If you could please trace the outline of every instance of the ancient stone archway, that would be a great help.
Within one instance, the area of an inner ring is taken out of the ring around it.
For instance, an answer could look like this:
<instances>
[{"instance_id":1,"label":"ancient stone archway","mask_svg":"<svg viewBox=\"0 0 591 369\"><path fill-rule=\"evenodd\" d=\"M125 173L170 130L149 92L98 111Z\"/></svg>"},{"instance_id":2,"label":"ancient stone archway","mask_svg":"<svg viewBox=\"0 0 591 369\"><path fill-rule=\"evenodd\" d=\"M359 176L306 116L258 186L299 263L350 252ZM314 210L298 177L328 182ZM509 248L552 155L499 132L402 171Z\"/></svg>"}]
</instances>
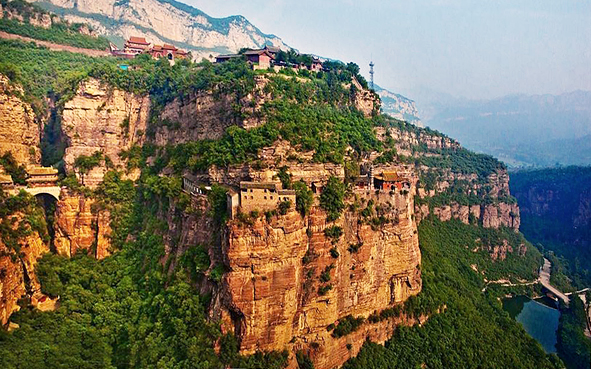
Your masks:
<instances>
[{"instance_id":1,"label":"ancient stone archway","mask_svg":"<svg viewBox=\"0 0 591 369\"><path fill-rule=\"evenodd\" d=\"M61 188L57 186L52 186L50 187L27 187L23 189L34 196L35 196L43 194L49 195L53 197L56 201L59 200L60 196Z\"/></svg>"}]
</instances>

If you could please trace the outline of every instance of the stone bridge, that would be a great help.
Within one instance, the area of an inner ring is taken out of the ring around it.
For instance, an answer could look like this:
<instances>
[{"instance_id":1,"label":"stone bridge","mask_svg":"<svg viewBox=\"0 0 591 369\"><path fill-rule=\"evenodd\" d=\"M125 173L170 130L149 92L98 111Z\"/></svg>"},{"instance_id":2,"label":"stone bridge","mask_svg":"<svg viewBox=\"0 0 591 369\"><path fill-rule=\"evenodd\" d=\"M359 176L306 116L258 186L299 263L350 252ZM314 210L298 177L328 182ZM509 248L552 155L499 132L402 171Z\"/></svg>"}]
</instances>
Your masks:
<instances>
[{"instance_id":1,"label":"stone bridge","mask_svg":"<svg viewBox=\"0 0 591 369\"><path fill-rule=\"evenodd\" d=\"M41 194L45 194L49 195L53 197L58 201L60 197L61 187L57 186L46 186L30 187L20 186L15 188L8 191L10 194L15 195L21 190L23 190L29 193L34 196L36 196Z\"/></svg>"}]
</instances>

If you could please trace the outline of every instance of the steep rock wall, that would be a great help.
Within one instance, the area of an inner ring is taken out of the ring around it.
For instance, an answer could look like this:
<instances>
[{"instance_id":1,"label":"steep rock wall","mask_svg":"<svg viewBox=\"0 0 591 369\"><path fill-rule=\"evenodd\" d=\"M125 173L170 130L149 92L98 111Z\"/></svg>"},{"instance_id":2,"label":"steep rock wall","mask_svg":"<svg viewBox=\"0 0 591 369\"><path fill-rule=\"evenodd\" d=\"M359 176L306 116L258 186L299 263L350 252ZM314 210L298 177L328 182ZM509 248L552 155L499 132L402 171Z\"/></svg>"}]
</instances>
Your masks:
<instances>
[{"instance_id":1,"label":"steep rock wall","mask_svg":"<svg viewBox=\"0 0 591 369\"><path fill-rule=\"evenodd\" d=\"M67 173L76 173L83 184L92 188L102 181L104 174L108 169L105 162L86 173L82 173L76 169L74 165L76 158L82 155L90 156L99 151L112 162L113 166L120 169L125 169L125 162L119 154L135 145L143 144L150 108L150 101L148 97L142 97L104 85L95 79L89 79L80 85L74 98L65 103L62 115L62 130L67 143L64 158ZM136 178L139 173L129 173L130 178Z\"/></svg>"},{"instance_id":2,"label":"steep rock wall","mask_svg":"<svg viewBox=\"0 0 591 369\"><path fill-rule=\"evenodd\" d=\"M349 356L346 345L356 340L347 338L335 339L326 328L348 315L365 317L401 302L420 291L421 287L418 237L413 215L412 196L398 194L394 196L366 194L367 199L372 199L383 206L390 206L389 216L393 221L378 227L373 227L360 219L359 214L348 212L334 223L343 229L343 234L338 241L331 241L325 234L325 230L333 224L326 221L326 215L319 207L314 207L309 217L303 218L294 211L268 220L261 216L248 225L236 220L229 223L223 246L224 262L228 270L222 282L222 304L226 311L226 326L237 334L241 342L241 353L253 353L259 350L281 350L287 347L308 349L319 345L313 355L317 369L329 368L342 364ZM383 328L384 338L393 331ZM350 245L357 245L358 251L349 251ZM369 325L360 331L372 330ZM323 287L327 292L320 292Z\"/></svg>"},{"instance_id":3,"label":"steep rock wall","mask_svg":"<svg viewBox=\"0 0 591 369\"><path fill-rule=\"evenodd\" d=\"M38 123L36 122L32 107L21 99L23 93L22 89L10 85L8 78L0 74L0 156L6 152L11 152L17 162L22 164L39 163L40 159L40 151L39 147L40 139L40 132Z\"/></svg>"},{"instance_id":4,"label":"steep rock wall","mask_svg":"<svg viewBox=\"0 0 591 369\"><path fill-rule=\"evenodd\" d=\"M110 235L111 231L110 226L110 217L108 211L99 211L93 209L94 200L83 195L71 191L63 190L61 193L60 199L56 204L55 221L54 228L55 232L54 245L58 254L70 257L82 250L86 250L90 254L98 259L102 259L110 254Z\"/></svg>"},{"instance_id":5,"label":"steep rock wall","mask_svg":"<svg viewBox=\"0 0 591 369\"><path fill-rule=\"evenodd\" d=\"M32 295L39 292L40 286L35 272L35 268L37 261L44 253L49 252L49 247L36 232L25 238L20 242L21 248L20 253L16 254L13 250L9 250L0 237L0 325L5 325L13 312L20 309L17 303L18 300L28 294Z\"/></svg>"}]
</instances>

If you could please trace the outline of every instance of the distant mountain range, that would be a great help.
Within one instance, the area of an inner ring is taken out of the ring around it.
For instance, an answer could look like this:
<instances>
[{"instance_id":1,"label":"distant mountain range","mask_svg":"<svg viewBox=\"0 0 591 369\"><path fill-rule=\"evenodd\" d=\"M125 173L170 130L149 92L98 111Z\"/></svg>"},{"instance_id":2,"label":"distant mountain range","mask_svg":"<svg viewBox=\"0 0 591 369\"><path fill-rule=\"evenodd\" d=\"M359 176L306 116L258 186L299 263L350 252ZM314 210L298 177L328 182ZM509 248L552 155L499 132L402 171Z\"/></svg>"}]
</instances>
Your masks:
<instances>
[{"instance_id":1,"label":"distant mountain range","mask_svg":"<svg viewBox=\"0 0 591 369\"><path fill-rule=\"evenodd\" d=\"M244 47L257 48L270 45L287 48L281 39L274 35L265 34L242 16L234 16L223 18L214 18L191 6L172 0L43 0L38 2L39 5L73 22L88 23L100 34L105 35L121 47L124 40L132 36L144 36L151 43L170 43L190 51L196 57L204 57L208 58L212 55L235 52Z\"/></svg>"},{"instance_id":2,"label":"distant mountain range","mask_svg":"<svg viewBox=\"0 0 591 369\"><path fill-rule=\"evenodd\" d=\"M591 165L591 92L577 91L560 95L511 95L491 100L480 100L454 99L447 95L425 94L423 99L418 99L424 123L432 128L439 130L458 140L469 149L487 153L497 157L513 167L543 167L559 165Z\"/></svg>"},{"instance_id":3,"label":"distant mountain range","mask_svg":"<svg viewBox=\"0 0 591 369\"><path fill-rule=\"evenodd\" d=\"M401 119L419 126L422 126L418 111L413 100L411 100L399 94L394 93L375 85L374 89L378 94L382 101L382 111L387 114L393 116L394 118Z\"/></svg>"}]
</instances>

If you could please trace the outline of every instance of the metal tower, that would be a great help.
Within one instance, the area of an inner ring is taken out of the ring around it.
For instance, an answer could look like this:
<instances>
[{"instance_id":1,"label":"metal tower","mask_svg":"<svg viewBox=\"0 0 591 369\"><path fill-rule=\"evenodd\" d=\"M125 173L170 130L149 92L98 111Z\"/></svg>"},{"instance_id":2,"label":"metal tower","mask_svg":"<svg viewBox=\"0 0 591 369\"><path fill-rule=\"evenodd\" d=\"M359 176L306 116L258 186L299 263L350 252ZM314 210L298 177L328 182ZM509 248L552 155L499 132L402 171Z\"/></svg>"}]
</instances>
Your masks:
<instances>
[{"instance_id":1,"label":"metal tower","mask_svg":"<svg viewBox=\"0 0 591 369\"><path fill-rule=\"evenodd\" d=\"M370 67L370 86L373 91L374 88L374 67L375 65L372 60L369 65Z\"/></svg>"}]
</instances>

